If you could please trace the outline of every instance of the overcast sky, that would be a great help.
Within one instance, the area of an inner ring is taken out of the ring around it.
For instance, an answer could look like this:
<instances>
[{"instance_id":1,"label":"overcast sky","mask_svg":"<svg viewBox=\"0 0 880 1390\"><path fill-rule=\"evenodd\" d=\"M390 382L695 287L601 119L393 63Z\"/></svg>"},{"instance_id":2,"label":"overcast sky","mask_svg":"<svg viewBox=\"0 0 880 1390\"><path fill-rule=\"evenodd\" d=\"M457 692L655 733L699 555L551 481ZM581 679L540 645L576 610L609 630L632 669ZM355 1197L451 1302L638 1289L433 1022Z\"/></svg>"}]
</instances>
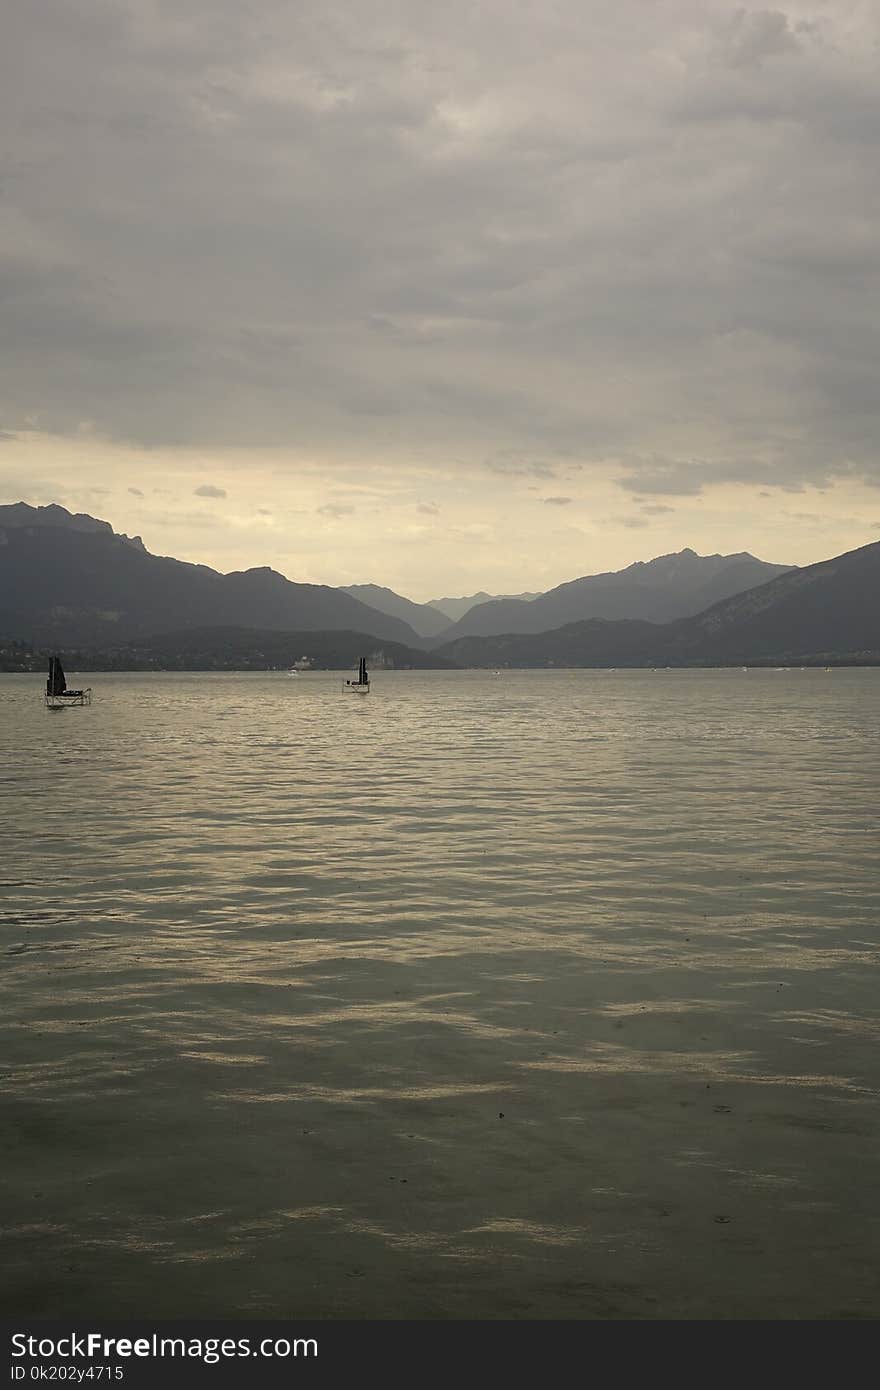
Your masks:
<instances>
[{"instance_id":1,"label":"overcast sky","mask_svg":"<svg viewBox=\"0 0 880 1390\"><path fill-rule=\"evenodd\" d=\"M413 597L536 589L690 545L702 552L749 550L768 560L803 564L880 538L878 428L880 9L875 0L812 0L764 10L713 0L399 0L25 0L6 11L0 80L0 305L0 501L59 502L142 536L149 549L230 569L269 563L295 580L383 583Z\"/></svg>"}]
</instances>

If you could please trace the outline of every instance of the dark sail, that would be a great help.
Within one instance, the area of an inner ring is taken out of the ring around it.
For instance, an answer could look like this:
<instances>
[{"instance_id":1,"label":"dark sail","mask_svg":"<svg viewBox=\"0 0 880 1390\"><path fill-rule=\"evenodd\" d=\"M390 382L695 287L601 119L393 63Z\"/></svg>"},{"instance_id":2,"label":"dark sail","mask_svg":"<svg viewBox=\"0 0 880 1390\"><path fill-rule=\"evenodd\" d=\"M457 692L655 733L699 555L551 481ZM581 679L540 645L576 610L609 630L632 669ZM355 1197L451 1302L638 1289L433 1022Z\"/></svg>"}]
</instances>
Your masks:
<instances>
[{"instance_id":1,"label":"dark sail","mask_svg":"<svg viewBox=\"0 0 880 1390\"><path fill-rule=\"evenodd\" d=\"M66 691L66 679L60 659L56 656L51 656L49 666L49 674L47 682L47 694L51 696L62 696Z\"/></svg>"},{"instance_id":2,"label":"dark sail","mask_svg":"<svg viewBox=\"0 0 880 1390\"><path fill-rule=\"evenodd\" d=\"M368 682L368 678L366 664L366 659L362 657L359 663L359 673L358 680L359 684L365 684Z\"/></svg>"}]
</instances>

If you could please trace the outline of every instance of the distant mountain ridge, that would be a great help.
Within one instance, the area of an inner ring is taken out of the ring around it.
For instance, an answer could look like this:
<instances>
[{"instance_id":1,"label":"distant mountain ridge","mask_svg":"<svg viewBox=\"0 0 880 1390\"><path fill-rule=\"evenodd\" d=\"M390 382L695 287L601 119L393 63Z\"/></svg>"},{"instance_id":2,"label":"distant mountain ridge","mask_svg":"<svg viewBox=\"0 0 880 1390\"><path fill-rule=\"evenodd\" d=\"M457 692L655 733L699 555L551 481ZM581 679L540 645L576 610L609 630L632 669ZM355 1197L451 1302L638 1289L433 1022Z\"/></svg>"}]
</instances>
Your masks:
<instances>
[{"instance_id":1,"label":"distant mountain ridge","mask_svg":"<svg viewBox=\"0 0 880 1390\"><path fill-rule=\"evenodd\" d=\"M482 591L469 597L438 599L419 605L385 587L369 584L343 586L346 592L377 609L408 622L430 646L442 645L463 635L545 631L584 618L631 618L663 623L701 611L718 600L755 586L793 567L762 561L747 553L701 556L688 547L681 551L630 565L624 570L584 576L562 584L546 592L493 597Z\"/></svg>"},{"instance_id":2,"label":"distant mountain ridge","mask_svg":"<svg viewBox=\"0 0 880 1390\"><path fill-rule=\"evenodd\" d=\"M272 651L283 649L283 634L346 634L360 642L399 643L396 664L423 665L413 653L428 646L440 665L692 665L766 661L788 664L830 660L880 661L880 541L803 569L769 564L746 553L700 557L690 548L609 574L585 576L530 599L494 600L476 607L444 632L421 636L402 614L415 618L421 627L444 624L443 615L374 584L343 588L295 583L265 566L231 574L147 552L140 537L118 536L107 522L57 506L35 507L20 503L0 507L0 643L111 651L175 637L175 660L183 661L198 631L208 645L235 631L257 635L233 641L243 661L259 660L261 634L276 633ZM498 621L500 612L531 624L532 631L462 631ZM573 610L579 618L547 627L559 613ZM375 606L363 602L357 594L375 598Z\"/></svg>"},{"instance_id":3,"label":"distant mountain ridge","mask_svg":"<svg viewBox=\"0 0 880 1390\"><path fill-rule=\"evenodd\" d=\"M0 636L33 642L96 646L173 630L223 626L285 630L344 630L365 633L418 648L423 642L408 624L369 607L345 592L325 586L293 583L268 567L223 575L207 566L151 555L139 541L117 535L109 524L86 516L76 516L59 507L31 508L22 503L0 509Z\"/></svg>"},{"instance_id":4,"label":"distant mountain ridge","mask_svg":"<svg viewBox=\"0 0 880 1390\"><path fill-rule=\"evenodd\" d=\"M341 591L346 593L375 609L406 622L422 637L434 637L449 628L449 620L431 606L416 603L385 587L372 584L343 585Z\"/></svg>"},{"instance_id":5,"label":"distant mountain ridge","mask_svg":"<svg viewBox=\"0 0 880 1390\"><path fill-rule=\"evenodd\" d=\"M690 548L633 565L619 571L586 576L564 583L529 601L495 600L473 607L439 639L444 644L466 635L545 631L588 618L617 619L629 618L661 623L692 615L720 600L785 573L792 567L761 561L746 552L729 555L700 556Z\"/></svg>"},{"instance_id":6,"label":"distant mountain ridge","mask_svg":"<svg viewBox=\"0 0 880 1390\"><path fill-rule=\"evenodd\" d=\"M630 619L586 619L539 633L516 633L462 636L438 646L434 651L464 666L491 667L712 665L766 662L793 665L848 661L880 664L880 541L827 560L787 572L763 584L719 601L696 615L662 624Z\"/></svg>"},{"instance_id":7,"label":"distant mountain ridge","mask_svg":"<svg viewBox=\"0 0 880 1390\"><path fill-rule=\"evenodd\" d=\"M447 597L429 600L427 606L434 608L448 619L448 623L456 622L468 611L479 604L500 600L511 599L526 602L536 599L541 595L537 592L526 592L516 595L492 595L482 591L473 595L464 597Z\"/></svg>"}]
</instances>

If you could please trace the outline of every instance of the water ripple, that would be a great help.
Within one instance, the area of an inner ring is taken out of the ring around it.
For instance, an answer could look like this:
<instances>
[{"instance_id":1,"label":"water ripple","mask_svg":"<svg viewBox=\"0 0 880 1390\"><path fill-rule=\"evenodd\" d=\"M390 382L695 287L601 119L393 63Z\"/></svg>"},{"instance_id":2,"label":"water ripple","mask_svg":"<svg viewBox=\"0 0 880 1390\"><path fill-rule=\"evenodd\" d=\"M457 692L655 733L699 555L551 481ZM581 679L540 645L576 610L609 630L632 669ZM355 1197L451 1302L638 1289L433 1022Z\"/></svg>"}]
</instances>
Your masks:
<instances>
[{"instance_id":1,"label":"water ripple","mask_svg":"<svg viewBox=\"0 0 880 1390\"><path fill-rule=\"evenodd\" d=\"M875 1196L865 1177L876 1153L880 848L876 820L880 672L711 672L377 673L370 701L344 699L336 676L93 676L94 705L49 720L33 677L1 677L0 982L0 1139L7 1185L5 1305L36 1315L416 1317L876 1317L880 1311Z\"/></svg>"}]
</instances>

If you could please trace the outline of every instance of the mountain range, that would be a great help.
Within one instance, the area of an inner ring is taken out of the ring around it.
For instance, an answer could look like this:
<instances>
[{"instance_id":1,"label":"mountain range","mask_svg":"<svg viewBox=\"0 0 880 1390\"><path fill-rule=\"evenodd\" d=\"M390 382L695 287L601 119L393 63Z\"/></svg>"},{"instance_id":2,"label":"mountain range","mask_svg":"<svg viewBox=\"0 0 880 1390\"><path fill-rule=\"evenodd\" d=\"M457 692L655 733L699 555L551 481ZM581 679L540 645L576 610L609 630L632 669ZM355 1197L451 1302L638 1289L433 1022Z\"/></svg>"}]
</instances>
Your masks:
<instances>
[{"instance_id":1,"label":"mountain range","mask_svg":"<svg viewBox=\"0 0 880 1390\"><path fill-rule=\"evenodd\" d=\"M451 622L457 622L467 612L472 608L478 605L498 600L507 599L530 601L541 596L536 592L526 592L515 595L491 595L484 591L480 591L472 595L459 597L447 597L429 600L428 605L441 613Z\"/></svg>"},{"instance_id":2,"label":"mountain range","mask_svg":"<svg viewBox=\"0 0 880 1390\"><path fill-rule=\"evenodd\" d=\"M620 571L582 577L558 586L527 601L512 599L498 599L474 605L438 639L443 645L461 636L481 634L540 632L589 618L618 619L630 618L662 623L697 613L717 601L760 584L792 568L759 560L749 554L699 556L690 548L646 562L637 562Z\"/></svg>"},{"instance_id":3,"label":"mountain range","mask_svg":"<svg viewBox=\"0 0 880 1390\"><path fill-rule=\"evenodd\" d=\"M0 635L41 644L100 646L176 630L221 626L285 630L352 630L418 648L421 639L408 624L368 606L338 588L291 582L269 567L222 574L208 567L150 554L139 540L117 535L107 523L67 513L61 507L33 508L20 504L0 508Z\"/></svg>"},{"instance_id":4,"label":"mountain range","mask_svg":"<svg viewBox=\"0 0 880 1390\"><path fill-rule=\"evenodd\" d=\"M459 665L481 667L720 665L745 663L810 664L837 662L880 664L880 541L823 562L786 572L772 580L714 604L698 614L662 624L630 619L593 619L567 624L539 634L464 635L435 649L435 655L442 655Z\"/></svg>"},{"instance_id":5,"label":"mountain range","mask_svg":"<svg viewBox=\"0 0 880 1390\"><path fill-rule=\"evenodd\" d=\"M342 591L374 609L404 621L422 638L431 638L447 631L450 626L449 619L430 605L416 603L387 588L373 584L344 585Z\"/></svg>"},{"instance_id":6,"label":"mountain range","mask_svg":"<svg viewBox=\"0 0 880 1390\"><path fill-rule=\"evenodd\" d=\"M406 621L422 638L443 640L458 633L453 630L458 620L475 607L491 604L500 606L502 601L527 602L543 596L537 593L525 593L515 596L492 596L484 592L465 597L430 600L424 604L416 603L387 588L373 584L343 585L344 591L382 612ZM499 631L503 628L491 628Z\"/></svg>"},{"instance_id":7,"label":"mountain range","mask_svg":"<svg viewBox=\"0 0 880 1390\"><path fill-rule=\"evenodd\" d=\"M19 503L0 507L0 644L87 651L117 664L138 652L138 662L205 660L210 668L234 658L249 664L286 664L307 632L321 664L344 647L376 652L376 642L397 645L387 661L396 666L692 665L768 661L880 660L878 625L879 542L802 569L770 564L748 554L700 556L690 549L635 564L619 572L581 577L542 594L477 602L452 624L432 604L418 604L373 583L337 588L293 582L267 567L224 575L208 567L150 554L139 537L118 536L108 523L55 505L40 508ZM322 640L343 633L342 645Z\"/></svg>"}]
</instances>

